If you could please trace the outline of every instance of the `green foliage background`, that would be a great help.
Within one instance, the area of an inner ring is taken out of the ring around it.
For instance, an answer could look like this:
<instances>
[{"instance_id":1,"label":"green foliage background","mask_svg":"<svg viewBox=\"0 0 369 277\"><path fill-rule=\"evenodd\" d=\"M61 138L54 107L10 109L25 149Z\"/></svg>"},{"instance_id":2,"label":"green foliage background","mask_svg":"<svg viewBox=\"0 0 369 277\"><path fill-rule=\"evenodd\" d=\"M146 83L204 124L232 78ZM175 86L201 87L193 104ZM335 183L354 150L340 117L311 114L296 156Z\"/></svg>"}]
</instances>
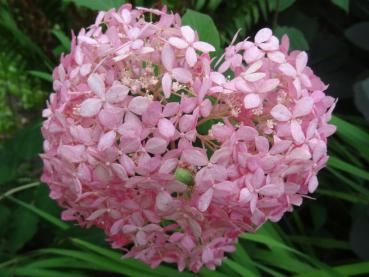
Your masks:
<instances>
[{"instance_id":1,"label":"green foliage background","mask_svg":"<svg viewBox=\"0 0 369 277\"><path fill-rule=\"evenodd\" d=\"M369 0L197 0L168 1L137 0L131 2L137 6L159 7L163 5L184 15L183 21L197 29L202 40L212 42L220 52L239 28L241 37L253 36L258 28L269 25L279 37L286 33L290 36L292 49L303 49L309 51L310 65L330 86L327 93L340 98L332 123L338 126L338 132L330 139L329 152L331 157L327 168L319 174L320 186L314 196L316 200L306 199L304 205L285 217L277 224L268 223L255 233L246 233L241 236L235 253L230 254L221 267L214 271L203 269L198 275L208 277L243 276L369 276L369 171L369 134L368 129L369 107ZM120 6L124 0L0 0L0 276L72 277L91 276L131 276L135 277L174 276L196 276L188 272L178 273L173 265L163 265L154 270L137 261L121 259L121 254L108 247L101 231L94 229L83 230L76 226L59 220L60 210L48 196L48 188L38 181L43 167L38 156L42 149L42 141L40 133L41 112L48 94L52 89L50 71L57 65L60 54L68 51L70 31L91 24L97 11Z\"/></svg>"}]
</instances>

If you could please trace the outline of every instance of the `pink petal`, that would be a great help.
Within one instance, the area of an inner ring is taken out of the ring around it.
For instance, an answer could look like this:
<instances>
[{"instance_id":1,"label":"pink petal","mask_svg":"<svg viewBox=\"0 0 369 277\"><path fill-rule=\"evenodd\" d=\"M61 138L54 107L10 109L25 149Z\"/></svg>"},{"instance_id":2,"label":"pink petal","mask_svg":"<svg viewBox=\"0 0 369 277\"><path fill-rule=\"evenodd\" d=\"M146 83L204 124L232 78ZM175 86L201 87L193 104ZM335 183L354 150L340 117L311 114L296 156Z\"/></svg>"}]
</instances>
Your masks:
<instances>
[{"instance_id":1,"label":"pink petal","mask_svg":"<svg viewBox=\"0 0 369 277\"><path fill-rule=\"evenodd\" d=\"M221 163L219 164L227 163L227 162L230 158L232 153L231 149L227 148L221 148L217 150L216 150L211 157L210 161L212 162L210 163Z\"/></svg>"},{"instance_id":2,"label":"pink petal","mask_svg":"<svg viewBox=\"0 0 369 277\"><path fill-rule=\"evenodd\" d=\"M216 50L212 45L206 42L198 41L193 43L193 46L195 49L205 53L212 52Z\"/></svg>"},{"instance_id":3,"label":"pink petal","mask_svg":"<svg viewBox=\"0 0 369 277\"><path fill-rule=\"evenodd\" d=\"M272 155L274 155L282 153L288 150L289 148L292 144L292 142L288 140L281 140L283 141L276 142L272 147L269 152Z\"/></svg>"},{"instance_id":4,"label":"pink petal","mask_svg":"<svg viewBox=\"0 0 369 277\"><path fill-rule=\"evenodd\" d=\"M116 163L113 163L112 162L111 167L114 172L122 181L126 181L128 178L127 173L123 166L120 164Z\"/></svg>"},{"instance_id":5,"label":"pink petal","mask_svg":"<svg viewBox=\"0 0 369 277\"><path fill-rule=\"evenodd\" d=\"M313 98L306 96L297 101L293 111L293 115L295 118L298 117L304 116L309 114L312 110L314 102Z\"/></svg>"},{"instance_id":6,"label":"pink petal","mask_svg":"<svg viewBox=\"0 0 369 277\"><path fill-rule=\"evenodd\" d=\"M279 79L269 79L265 81L264 81L260 87L259 86L258 92L263 93L269 92L273 90L278 86L280 82Z\"/></svg>"},{"instance_id":7,"label":"pink petal","mask_svg":"<svg viewBox=\"0 0 369 277\"><path fill-rule=\"evenodd\" d=\"M202 230L201 225L195 220L191 218L188 218L188 223L194 236L197 238L199 238L201 236Z\"/></svg>"},{"instance_id":8,"label":"pink petal","mask_svg":"<svg viewBox=\"0 0 369 277\"><path fill-rule=\"evenodd\" d=\"M242 203L246 203L250 201L252 197L252 195L248 188L244 188L240 190L239 201Z\"/></svg>"},{"instance_id":9,"label":"pink petal","mask_svg":"<svg viewBox=\"0 0 369 277\"><path fill-rule=\"evenodd\" d=\"M202 117L206 117L210 115L212 108L212 104L210 100L209 99L205 99L200 105L200 113Z\"/></svg>"},{"instance_id":10,"label":"pink petal","mask_svg":"<svg viewBox=\"0 0 369 277\"><path fill-rule=\"evenodd\" d=\"M144 44L144 41L140 39L136 39L138 40L133 41L131 45L131 48L136 50L142 48Z\"/></svg>"},{"instance_id":11,"label":"pink petal","mask_svg":"<svg viewBox=\"0 0 369 277\"><path fill-rule=\"evenodd\" d=\"M214 188L217 195L221 195L222 197L226 196L224 194L230 195L234 195L239 193L238 187L236 183L234 182L228 181L224 181L219 183L214 184Z\"/></svg>"},{"instance_id":12,"label":"pink petal","mask_svg":"<svg viewBox=\"0 0 369 277\"><path fill-rule=\"evenodd\" d=\"M286 75L290 77L295 77L297 73L295 69L291 64L287 63L284 63L279 66L279 70Z\"/></svg>"},{"instance_id":13,"label":"pink petal","mask_svg":"<svg viewBox=\"0 0 369 277\"><path fill-rule=\"evenodd\" d=\"M75 49L75 53L74 58L77 64L81 66L82 65L84 56L82 50L81 52L81 48L79 44ZM60 78L60 73L59 76Z\"/></svg>"},{"instance_id":14,"label":"pink petal","mask_svg":"<svg viewBox=\"0 0 369 277\"><path fill-rule=\"evenodd\" d=\"M147 244L147 242L148 242L146 233L143 231L139 230L136 234L136 241L138 245L142 246Z\"/></svg>"},{"instance_id":15,"label":"pink petal","mask_svg":"<svg viewBox=\"0 0 369 277\"><path fill-rule=\"evenodd\" d=\"M262 136L257 136L255 139L255 144L258 152L261 153L267 153L269 149L269 144L268 139Z\"/></svg>"},{"instance_id":16,"label":"pink petal","mask_svg":"<svg viewBox=\"0 0 369 277\"><path fill-rule=\"evenodd\" d=\"M297 98L299 98L301 95L301 82L299 78L296 78L293 82L293 86L295 89Z\"/></svg>"},{"instance_id":17,"label":"pink petal","mask_svg":"<svg viewBox=\"0 0 369 277\"><path fill-rule=\"evenodd\" d=\"M129 137L125 138L121 138L120 141L120 146L123 152L125 153L129 153L136 152L141 146L141 142L139 138L135 137Z\"/></svg>"},{"instance_id":18,"label":"pink petal","mask_svg":"<svg viewBox=\"0 0 369 277\"><path fill-rule=\"evenodd\" d=\"M198 148L188 148L190 149L185 149L182 154L182 159L187 163L191 165L198 166L204 166L208 164L208 159L206 155L202 149Z\"/></svg>"},{"instance_id":19,"label":"pink petal","mask_svg":"<svg viewBox=\"0 0 369 277\"><path fill-rule=\"evenodd\" d=\"M112 130L108 132L101 136L97 147L99 151L103 151L109 148L114 144L116 136L116 134L114 130Z\"/></svg>"},{"instance_id":20,"label":"pink petal","mask_svg":"<svg viewBox=\"0 0 369 277\"><path fill-rule=\"evenodd\" d=\"M174 68L172 71L173 77L178 81L182 83L188 83L192 81L192 75L190 71L186 69L182 68Z\"/></svg>"},{"instance_id":21,"label":"pink petal","mask_svg":"<svg viewBox=\"0 0 369 277\"><path fill-rule=\"evenodd\" d=\"M317 189L318 185L318 180L316 175L313 175L310 179L308 185L308 190L311 194L312 193Z\"/></svg>"},{"instance_id":22,"label":"pink petal","mask_svg":"<svg viewBox=\"0 0 369 277\"><path fill-rule=\"evenodd\" d=\"M113 103L118 103L124 101L129 92L129 88L124 85L116 85L114 86L113 86L107 91L106 96L106 100L110 103L115 104Z\"/></svg>"},{"instance_id":23,"label":"pink petal","mask_svg":"<svg viewBox=\"0 0 369 277\"><path fill-rule=\"evenodd\" d=\"M252 73L244 75L243 74L243 78L247 81L251 82L255 82L260 80L266 76L266 74L262 72L255 72L257 73Z\"/></svg>"},{"instance_id":24,"label":"pink petal","mask_svg":"<svg viewBox=\"0 0 369 277\"><path fill-rule=\"evenodd\" d=\"M214 83L218 85L222 85L222 84L226 83L226 79L224 75L218 72L211 72L210 74L210 78Z\"/></svg>"},{"instance_id":25,"label":"pink petal","mask_svg":"<svg viewBox=\"0 0 369 277\"><path fill-rule=\"evenodd\" d=\"M247 63L249 64L254 62L260 59L264 56L264 52L263 52L258 48L259 47L253 46L251 47L245 51L243 57L246 62Z\"/></svg>"},{"instance_id":26,"label":"pink petal","mask_svg":"<svg viewBox=\"0 0 369 277\"><path fill-rule=\"evenodd\" d=\"M152 101L145 112L142 117L142 122L148 126L146 127L153 127L157 124L161 117L161 111L162 113L161 107L162 109L160 102L158 101Z\"/></svg>"},{"instance_id":27,"label":"pink petal","mask_svg":"<svg viewBox=\"0 0 369 277\"><path fill-rule=\"evenodd\" d=\"M151 138L146 142L145 147L146 151L152 154L160 154L164 153L167 149L168 142L165 140L161 138L157 137L152 137L154 138Z\"/></svg>"},{"instance_id":28,"label":"pink petal","mask_svg":"<svg viewBox=\"0 0 369 277\"><path fill-rule=\"evenodd\" d=\"M302 144L305 140L305 136L302 129L300 124L295 120L292 120L291 123L291 133L293 138L297 145L298 144Z\"/></svg>"},{"instance_id":29,"label":"pink petal","mask_svg":"<svg viewBox=\"0 0 369 277\"><path fill-rule=\"evenodd\" d=\"M277 63L281 63L279 64L285 63L285 56L282 52L278 51L272 51L274 52L269 52L267 55L270 60Z\"/></svg>"},{"instance_id":30,"label":"pink petal","mask_svg":"<svg viewBox=\"0 0 369 277\"><path fill-rule=\"evenodd\" d=\"M124 223L125 220L124 219L120 219L116 221L115 221L113 225L111 226L110 231L110 235L115 235L119 233L122 229L122 227Z\"/></svg>"},{"instance_id":31,"label":"pink petal","mask_svg":"<svg viewBox=\"0 0 369 277\"><path fill-rule=\"evenodd\" d=\"M138 228L137 226L129 224L125 225L122 228L122 232L126 234L136 232Z\"/></svg>"},{"instance_id":32,"label":"pink petal","mask_svg":"<svg viewBox=\"0 0 369 277\"><path fill-rule=\"evenodd\" d=\"M288 121L291 117L292 116L290 111L289 111L287 107L281 104L277 104L277 105L273 107L270 113L276 120L281 121Z\"/></svg>"},{"instance_id":33,"label":"pink petal","mask_svg":"<svg viewBox=\"0 0 369 277\"><path fill-rule=\"evenodd\" d=\"M126 172L130 175L134 175L135 165L133 161L127 156L128 155L122 154L120 158L120 164L125 168Z\"/></svg>"},{"instance_id":34,"label":"pink petal","mask_svg":"<svg viewBox=\"0 0 369 277\"><path fill-rule=\"evenodd\" d=\"M309 78L306 74L300 74L300 79L302 83L305 87L311 87L312 84L310 79Z\"/></svg>"},{"instance_id":35,"label":"pink petal","mask_svg":"<svg viewBox=\"0 0 369 277\"><path fill-rule=\"evenodd\" d=\"M169 117L173 116L178 113L180 106L180 104L176 102L169 102L171 103L167 103L164 108L163 111L162 115L165 117Z\"/></svg>"},{"instance_id":36,"label":"pink petal","mask_svg":"<svg viewBox=\"0 0 369 277\"><path fill-rule=\"evenodd\" d=\"M202 255L202 261L204 264L209 263L215 262L214 261L214 254L212 250L208 247L207 247L203 250Z\"/></svg>"},{"instance_id":37,"label":"pink petal","mask_svg":"<svg viewBox=\"0 0 369 277\"><path fill-rule=\"evenodd\" d=\"M92 65L93 64L85 64L80 67L80 72L82 76L86 76L89 72L90 73Z\"/></svg>"},{"instance_id":38,"label":"pink petal","mask_svg":"<svg viewBox=\"0 0 369 277\"><path fill-rule=\"evenodd\" d=\"M175 54L172 47L168 44L165 44L162 49L161 56L161 60L164 66L167 71L171 71L174 65L175 61Z\"/></svg>"},{"instance_id":39,"label":"pink petal","mask_svg":"<svg viewBox=\"0 0 369 277\"><path fill-rule=\"evenodd\" d=\"M173 159L168 159L163 162L162 163L159 169L159 173L163 173L168 174L172 173L176 168L178 164L178 159L176 158L171 158Z\"/></svg>"},{"instance_id":40,"label":"pink petal","mask_svg":"<svg viewBox=\"0 0 369 277\"><path fill-rule=\"evenodd\" d=\"M94 172L94 174L98 180L105 184L106 184L110 181L112 176L110 171L105 165L99 164L95 167Z\"/></svg>"},{"instance_id":41,"label":"pink petal","mask_svg":"<svg viewBox=\"0 0 369 277\"><path fill-rule=\"evenodd\" d=\"M192 67L196 64L197 60L197 55L194 49L195 48L189 47L188 47L186 51L185 58L186 56L186 61L190 67Z\"/></svg>"},{"instance_id":42,"label":"pink petal","mask_svg":"<svg viewBox=\"0 0 369 277\"><path fill-rule=\"evenodd\" d=\"M244 98L243 102L246 109L252 109L257 107L261 104L261 100L259 96L257 94L251 93L252 94L247 94Z\"/></svg>"},{"instance_id":43,"label":"pink petal","mask_svg":"<svg viewBox=\"0 0 369 277\"><path fill-rule=\"evenodd\" d=\"M279 46L279 41L277 37L273 36L269 39L269 40L263 43L259 43L258 46L259 47L263 50L266 51L273 51L278 50Z\"/></svg>"},{"instance_id":44,"label":"pink petal","mask_svg":"<svg viewBox=\"0 0 369 277\"><path fill-rule=\"evenodd\" d=\"M101 216L106 213L107 209L99 209L95 211L89 215L86 219L86 220L91 221L92 221L100 217Z\"/></svg>"},{"instance_id":45,"label":"pink petal","mask_svg":"<svg viewBox=\"0 0 369 277\"><path fill-rule=\"evenodd\" d=\"M177 48L182 49L186 48L188 47L188 43L182 39L181 39L177 37L170 37L168 41L171 45Z\"/></svg>"},{"instance_id":46,"label":"pink petal","mask_svg":"<svg viewBox=\"0 0 369 277\"><path fill-rule=\"evenodd\" d=\"M99 74L93 73L92 73L87 80L87 82L91 90L92 91L98 96L101 98L104 98L105 90L105 85L102 79Z\"/></svg>"},{"instance_id":47,"label":"pink petal","mask_svg":"<svg viewBox=\"0 0 369 277\"><path fill-rule=\"evenodd\" d=\"M171 94L172 86L172 79L170 74L169 73L165 73L163 76L162 81L163 95L164 93L165 98L169 98Z\"/></svg>"},{"instance_id":48,"label":"pink petal","mask_svg":"<svg viewBox=\"0 0 369 277\"><path fill-rule=\"evenodd\" d=\"M189 26L182 26L181 29L182 36L185 38L188 43L192 43L195 39L195 33L193 29Z\"/></svg>"},{"instance_id":49,"label":"pink petal","mask_svg":"<svg viewBox=\"0 0 369 277\"><path fill-rule=\"evenodd\" d=\"M129 24L131 20L131 14L129 10L127 9L123 9L121 12L122 20L123 18L124 23Z\"/></svg>"},{"instance_id":50,"label":"pink petal","mask_svg":"<svg viewBox=\"0 0 369 277\"><path fill-rule=\"evenodd\" d=\"M83 155L85 151L85 147L82 145L60 145L57 152L58 154L59 155L66 160L72 163L77 163L83 161Z\"/></svg>"},{"instance_id":51,"label":"pink petal","mask_svg":"<svg viewBox=\"0 0 369 277\"><path fill-rule=\"evenodd\" d=\"M179 130L182 132L186 132L195 127L196 121L196 116L187 114L181 117L179 121Z\"/></svg>"},{"instance_id":52,"label":"pink petal","mask_svg":"<svg viewBox=\"0 0 369 277\"><path fill-rule=\"evenodd\" d=\"M130 102L128 106L129 110L134 113L142 116L147 109L151 101L149 98L142 96L135 96Z\"/></svg>"},{"instance_id":53,"label":"pink petal","mask_svg":"<svg viewBox=\"0 0 369 277\"><path fill-rule=\"evenodd\" d=\"M254 128L247 126L242 126L236 131L236 135L237 139L241 140L250 141L254 140L254 138L258 135L258 131Z\"/></svg>"},{"instance_id":54,"label":"pink petal","mask_svg":"<svg viewBox=\"0 0 369 277\"><path fill-rule=\"evenodd\" d=\"M254 90L242 79L240 78L236 80L235 85L236 89L241 91L242 92L251 92Z\"/></svg>"},{"instance_id":55,"label":"pink petal","mask_svg":"<svg viewBox=\"0 0 369 277\"><path fill-rule=\"evenodd\" d=\"M209 188L206 192L201 195L198 200L198 208L201 212L205 212L208 208L211 202L213 196L213 192L214 192L213 188Z\"/></svg>"},{"instance_id":56,"label":"pink petal","mask_svg":"<svg viewBox=\"0 0 369 277\"><path fill-rule=\"evenodd\" d=\"M259 44L260 43L268 41L272 36L272 30L268 28L263 28L256 33L254 41Z\"/></svg>"},{"instance_id":57,"label":"pink petal","mask_svg":"<svg viewBox=\"0 0 369 277\"><path fill-rule=\"evenodd\" d=\"M164 211L168 210L173 199L169 193L165 191L160 191L156 197L156 206L160 211Z\"/></svg>"},{"instance_id":58,"label":"pink petal","mask_svg":"<svg viewBox=\"0 0 369 277\"><path fill-rule=\"evenodd\" d=\"M296 58L296 69L298 73L302 73L306 66L307 65L308 57L306 53L306 52L303 51L299 53Z\"/></svg>"},{"instance_id":59,"label":"pink petal","mask_svg":"<svg viewBox=\"0 0 369 277\"><path fill-rule=\"evenodd\" d=\"M318 141L318 142L313 149L313 161L316 163L318 163L321 158L326 155L327 151L327 144L322 141Z\"/></svg>"},{"instance_id":60,"label":"pink petal","mask_svg":"<svg viewBox=\"0 0 369 277\"><path fill-rule=\"evenodd\" d=\"M263 63L263 61L259 60L249 66L245 72L247 74L255 73L257 71L262 67Z\"/></svg>"},{"instance_id":61,"label":"pink petal","mask_svg":"<svg viewBox=\"0 0 369 277\"><path fill-rule=\"evenodd\" d=\"M259 193L265 196L270 196L277 197L284 193L284 187L281 185L269 184L262 187L262 188L258 190Z\"/></svg>"},{"instance_id":62,"label":"pink petal","mask_svg":"<svg viewBox=\"0 0 369 277\"><path fill-rule=\"evenodd\" d=\"M309 149L306 145L301 145L303 146L295 148L289 153L288 158L291 160L307 160L311 159L311 153Z\"/></svg>"},{"instance_id":63,"label":"pink petal","mask_svg":"<svg viewBox=\"0 0 369 277\"><path fill-rule=\"evenodd\" d=\"M83 117L91 117L96 115L100 110L103 104L103 102L101 99L95 98L90 98L85 100L81 103L81 104L79 108L79 114Z\"/></svg>"},{"instance_id":64,"label":"pink petal","mask_svg":"<svg viewBox=\"0 0 369 277\"><path fill-rule=\"evenodd\" d=\"M174 136L176 130L172 122L169 120L165 118L163 118L159 120L158 125L158 129L161 135L162 135L167 138L170 138Z\"/></svg>"},{"instance_id":65,"label":"pink petal","mask_svg":"<svg viewBox=\"0 0 369 277\"><path fill-rule=\"evenodd\" d=\"M181 242L182 245L189 253L196 245L193 240L189 235L185 235L187 236L184 236Z\"/></svg>"}]
</instances>

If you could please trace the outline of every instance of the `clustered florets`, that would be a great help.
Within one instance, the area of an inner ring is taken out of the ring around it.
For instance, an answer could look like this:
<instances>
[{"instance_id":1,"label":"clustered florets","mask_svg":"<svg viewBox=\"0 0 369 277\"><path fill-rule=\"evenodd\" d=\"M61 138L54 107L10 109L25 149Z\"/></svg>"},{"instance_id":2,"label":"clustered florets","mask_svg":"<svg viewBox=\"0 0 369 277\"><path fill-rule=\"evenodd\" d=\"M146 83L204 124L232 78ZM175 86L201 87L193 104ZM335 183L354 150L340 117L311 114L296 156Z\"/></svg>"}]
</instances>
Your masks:
<instances>
[{"instance_id":1,"label":"clustered florets","mask_svg":"<svg viewBox=\"0 0 369 277\"><path fill-rule=\"evenodd\" d=\"M128 257L135 257L154 267L162 262L177 263L179 270L186 268L196 272L203 266L213 269L222 262L225 252L234 251L239 233L254 231L267 220L278 221L286 211L292 211L294 205L300 205L304 196L315 191L318 184L316 174L327 162L327 139L336 129L328 124L334 105L334 99L323 92L326 87L307 65L307 53L298 51L288 52L288 37L283 37L281 45L270 29L264 28L257 33L253 42L247 39L236 44L232 43L212 69L209 53L215 50L213 46L199 40L196 32L190 26L181 26L180 16L163 11L142 8L134 9L128 4L118 9L99 13L95 23L86 30L82 29L72 41L71 53L61 58L61 63L53 72L55 94L51 94L42 129L44 139L44 172L42 180L49 185L52 197L65 209L62 214L63 220L77 220L82 227L98 226L104 230L113 247L122 249ZM157 21L145 20L148 14Z\"/></svg>"}]
</instances>

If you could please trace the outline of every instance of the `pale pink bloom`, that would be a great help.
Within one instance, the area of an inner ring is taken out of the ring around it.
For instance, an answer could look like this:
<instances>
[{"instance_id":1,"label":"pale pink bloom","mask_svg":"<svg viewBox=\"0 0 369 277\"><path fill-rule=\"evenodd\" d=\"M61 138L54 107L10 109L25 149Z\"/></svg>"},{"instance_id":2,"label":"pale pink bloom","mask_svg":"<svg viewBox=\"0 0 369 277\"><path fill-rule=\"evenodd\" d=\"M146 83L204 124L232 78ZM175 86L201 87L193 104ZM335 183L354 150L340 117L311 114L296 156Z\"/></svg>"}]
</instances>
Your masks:
<instances>
[{"instance_id":1,"label":"pale pink bloom","mask_svg":"<svg viewBox=\"0 0 369 277\"><path fill-rule=\"evenodd\" d=\"M75 220L83 227L96 226L104 231L113 248L124 249L126 258L136 258L155 268L163 262L177 264L179 270L188 269L197 273L204 266L213 269L220 265L226 253L234 251L240 233L254 231L268 220L277 221L288 211L301 204L304 197L318 188L317 174L327 163L327 137L334 133L335 126L328 124L336 101L323 93L327 87L307 65L307 54L303 52L288 53L288 40L285 36L280 43L270 29L264 28L257 32L254 41L246 40L236 43L237 34L217 63L221 63L218 72L210 68L211 59L207 53L216 49L209 44L198 40L195 32L190 26L181 26L179 15L167 13L166 6L161 10L143 8L135 9L128 3L119 8L99 13L94 24L72 37L71 53L61 57L61 63L53 72L53 92L43 114L45 120L42 127L44 144L42 181L48 184L51 197L63 207L62 220ZM145 22L145 13L153 13L159 18L154 22ZM103 21L107 28L104 33L101 27ZM229 69L230 76L223 75Z\"/></svg>"}]
</instances>

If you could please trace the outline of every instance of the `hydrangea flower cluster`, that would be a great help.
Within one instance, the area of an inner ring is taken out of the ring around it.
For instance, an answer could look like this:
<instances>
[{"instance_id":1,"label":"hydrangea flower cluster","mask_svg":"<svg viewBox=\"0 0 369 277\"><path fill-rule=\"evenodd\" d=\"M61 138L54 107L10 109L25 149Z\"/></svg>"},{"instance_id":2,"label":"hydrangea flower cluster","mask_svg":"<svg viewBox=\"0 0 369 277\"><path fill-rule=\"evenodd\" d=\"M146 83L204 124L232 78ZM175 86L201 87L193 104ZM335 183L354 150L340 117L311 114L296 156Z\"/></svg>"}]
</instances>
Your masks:
<instances>
[{"instance_id":1,"label":"hydrangea flower cluster","mask_svg":"<svg viewBox=\"0 0 369 277\"><path fill-rule=\"evenodd\" d=\"M43 114L46 119L43 124L44 152L41 156L44 162L43 181L50 186L50 195L64 210L61 217L65 220L74 220L84 227L96 226L103 229L112 246L126 252L125 257L134 257L154 267L164 262L177 264L179 270L188 269L197 273L203 266L213 269L220 264L226 252L234 251L239 233L254 231L267 220L278 221L286 211L292 211L294 205L301 205L303 197L317 189L317 172L326 165L327 158L327 137L334 133L334 126L328 124L334 105L334 99L324 94L326 87L307 65L307 53L299 51L288 52L288 37L284 37L281 42L266 27L256 34L254 41L247 40L228 46L212 70L209 53L215 50L211 44L199 40L197 33L190 26L182 26L179 15L157 10L141 8L134 9L128 4L118 9L99 13L94 24L73 36L71 52L61 58L61 63L53 72L53 93Z\"/></svg>"}]
</instances>

